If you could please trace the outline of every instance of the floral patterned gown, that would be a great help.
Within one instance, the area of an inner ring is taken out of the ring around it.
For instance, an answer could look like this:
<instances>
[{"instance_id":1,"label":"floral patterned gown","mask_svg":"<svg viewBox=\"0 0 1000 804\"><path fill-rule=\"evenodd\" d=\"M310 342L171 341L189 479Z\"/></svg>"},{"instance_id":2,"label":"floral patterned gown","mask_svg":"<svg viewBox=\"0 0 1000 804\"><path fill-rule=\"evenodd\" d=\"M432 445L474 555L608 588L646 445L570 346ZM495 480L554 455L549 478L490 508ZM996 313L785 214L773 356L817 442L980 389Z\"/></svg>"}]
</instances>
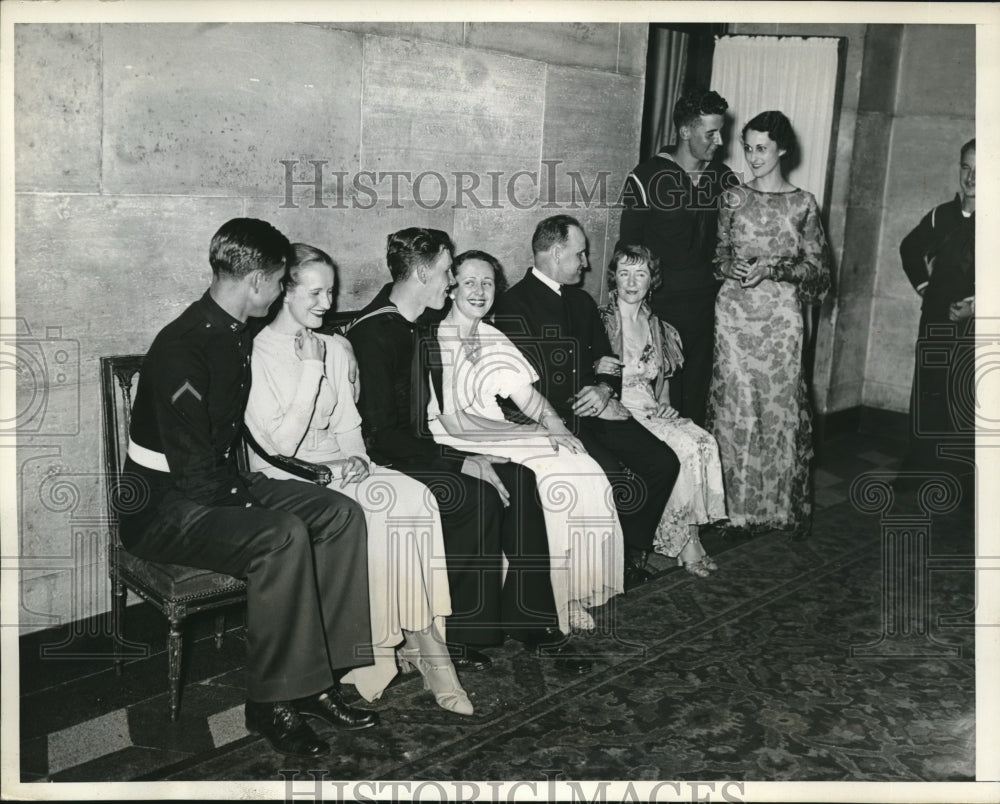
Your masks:
<instances>
[{"instance_id":1,"label":"floral patterned gown","mask_svg":"<svg viewBox=\"0 0 1000 804\"><path fill-rule=\"evenodd\" d=\"M803 335L803 306L819 305L831 285L827 246L814 196L803 189L768 194L745 186L729 193L720 215L716 260L718 279L731 261L754 259L772 269L772 277L751 288L742 288L739 281L726 277L717 297L714 362L706 425L718 440L723 465L728 510L732 524L782 528L806 528L811 514L809 471L813 451L810 407L802 363Z\"/></svg>"},{"instance_id":2,"label":"floral patterned gown","mask_svg":"<svg viewBox=\"0 0 1000 804\"><path fill-rule=\"evenodd\" d=\"M726 517L726 510L722 472L718 447L712 435L687 418L678 417L670 419L654 415L659 403L653 393L653 384L662 372L664 356L653 345L649 328L644 328L645 337L640 343L623 336L622 402L642 425L674 450L680 463L680 472L654 536L654 551L672 557L677 557L692 537L689 526L717 521ZM674 328L668 325L664 328L674 335L679 349L680 339Z\"/></svg>"}]
</instances>

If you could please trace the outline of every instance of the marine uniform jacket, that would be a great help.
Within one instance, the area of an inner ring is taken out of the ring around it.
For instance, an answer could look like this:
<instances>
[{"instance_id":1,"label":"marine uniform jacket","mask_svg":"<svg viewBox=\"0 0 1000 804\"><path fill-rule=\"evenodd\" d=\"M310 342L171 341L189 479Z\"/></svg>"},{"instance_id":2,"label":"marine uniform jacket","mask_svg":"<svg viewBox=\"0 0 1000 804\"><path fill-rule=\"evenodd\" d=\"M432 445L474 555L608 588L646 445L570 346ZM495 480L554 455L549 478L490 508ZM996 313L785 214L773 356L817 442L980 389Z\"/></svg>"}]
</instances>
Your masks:
<instances>
[{"instance_id":1,"label":"marine uniform jacket","mask_svg":"<svg viewBox=\"0 0 1000 804\"><path fill-rule=\"evenodd\" d=\"M129 470L142 475L151 487L149 513L163 494L174 492L206 506L251 506L256 502L241 474L230 459L229 452L241 431L250 385L250 353L256 328L229 315L206 293L157 334L142 364L130 425Z\"/></svg>"}]
</instances>

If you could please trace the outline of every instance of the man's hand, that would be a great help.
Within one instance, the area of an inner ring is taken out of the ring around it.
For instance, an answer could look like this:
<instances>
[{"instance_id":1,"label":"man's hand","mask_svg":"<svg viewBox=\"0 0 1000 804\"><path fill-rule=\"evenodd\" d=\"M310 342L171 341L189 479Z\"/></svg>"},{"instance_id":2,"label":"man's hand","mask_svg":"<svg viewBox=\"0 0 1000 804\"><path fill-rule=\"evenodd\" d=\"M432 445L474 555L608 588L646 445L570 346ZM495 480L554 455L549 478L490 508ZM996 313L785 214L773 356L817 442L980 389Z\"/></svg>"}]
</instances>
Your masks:
<instances>
[{"instance_id":1,"label":"man's hand","mask_svg":"<svg viewBox=\"0 0 1000 804\"><path fill-rule=\"evenodd\" d=\"M600 358L595 362L594 367L595 374L602 374L615 376L621 374L622 367L624 362L614 355L608 355Z\"/></svg>"},{"instance_id":2,"label":"man's hand","mask_svg":"<svg viewBox=\"0 0 1000 804\"><path fill-rule=\"evenodd\" d=\"M949 320L953 322L957 322L965 320L972 317L975 313L974 295L953 303L949 307Z\"/></svg>"},{"instance_id":3,"label":"man's hand","mask_svg":"<svg viewBox=\"0 0 1000 804\"><path fill-rule=\"evenodd\" d=\"M611 399L608 404L598 417L603 420L625 420L631 418L631 413L619 400Z\"/></svg>"},{"instance_id":4,"label":"man's hand","mask_svg":"<svg viewBox=\"0 0 1000 804\"><path fill-rule=\"evenodd\" d=\"M510 459L491 455L470 455L465 460L461 470L463 474L482 480L492 485L499 494L504 507L509 507L510 495L500 478L492 467L492 463L507 463Z\"/></svg>"},{"instance_id":5,"label":"man's hand","mask_svg":"<svg viewBox=\"0 0 1000 804\"><path fill-rule=\"evenodd\" d=\"M613 395L612 389L606 385L601 384L594 386L586 386L571 398L573 405L573 411L575 415L585 417L598 416L607 406Z\"/></svg>"},{"instance_id":6,"label":"man's hand","mask_svg":"<svg viewBox=\"0 0 1000 804\"><path fill-rule=\"evenodd\" d=\"M348 363L348 379L354 389L354 400L357 401L358 397L358 363L351 342L345 337L335 333L332 337L343 347L347 357Z\"/></svg>"}]
</instances>

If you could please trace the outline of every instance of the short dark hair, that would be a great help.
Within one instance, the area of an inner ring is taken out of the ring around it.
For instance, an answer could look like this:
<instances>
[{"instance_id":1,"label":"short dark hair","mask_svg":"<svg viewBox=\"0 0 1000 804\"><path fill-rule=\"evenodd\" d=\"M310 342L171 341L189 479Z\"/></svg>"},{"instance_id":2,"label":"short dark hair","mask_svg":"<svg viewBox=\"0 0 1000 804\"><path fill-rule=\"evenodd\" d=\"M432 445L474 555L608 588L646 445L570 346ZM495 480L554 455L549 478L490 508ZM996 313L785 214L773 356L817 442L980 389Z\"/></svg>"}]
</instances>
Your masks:
<instances>
[{"instance_id":1,"label":"short dark hair","mask_svg":"<svg viewBox=\"0 0 1000 804\"><path fill-rule=\"evenodd\" d=\"M234 218L223 224L212 238L209 259L214 275L241 279L258 268L268 274L284 270L291 257L291 247L287 237L266 221L250 218Z\"/></svg>"},{"instance_id":2,"label":"short dark hair","mask_svg":"<svg viewBox=\"0 0 1000 804\"><path fill-rule=\"evenodd\" d=\"M408 277L414 268L427 266L436 259L444 249L453 257L455 250L454 244L449 235L441 230L417 227L410 227L388 235L387 242L386 260L393 282Z\"/></svg>"},{"instance_id":3,"label":"short dark hair","mask_svg":"<svg viewBox=\"0 0 1000 804\"><path fill-rule=\"evenodd\" d=\"M583 233L583 228L577 219L569 215L556 215L543 220L537 225L532 238L532 250L535 255L547 252L556 244L564 244L569 236L569 232L572 227L579 228Z\"/></svg>"},{"instance_id":4,"label":"short dark hair","mask_svg":"<svg viewBox=\"0 0 1000 804\"><path fill-rule=\"evenodd\" d=\"M693 87L685 91L675 104L673 112L673 120L675 128L679 131L682 126L690 125L696 121L703 115L724 115L728 107L727 101L715 91L706 89L702 87Z\"/></svg>"},{"instance_id":5,"label":"short dark hair","mask_svg":"<svg viewBox=\"0 0 1000 804\"><path fill-rule=\"evenodd\" d=\"M334 270L336 278L337 265L327 253L315 247L302 243L296 243L291 245L292 257L287 267L287 276L285 286L286 291L299 284L299 276L302 268L310 264L318 263L327 265Z\"/></svg>"},{"instance_id":6,"label":"short dark hair","mask_svg":"<svg viewBox=\"0 0 1000 804\"><path fill-rule=\"evenodd\" d=\"M740 138L745 142L747 130L751 130L767 134L777 144L778 148L785 151L786 158L791 157L795 152L797 145L796 136L789 119L780 111L771 110L759 113L744 126Z\"/></svg>"},{"instance_id":7,"label":"short dark hair","mask_svg":"<svg viewBox=\"0 0 1000 804\"><path fill-rule=\"evenodd\" d=\"M662 285L662 273L660 269L658 258L654 256L651 250L645 246L619 243L616 247L607 269L606 278L608 289L614 292L617 288L616 271L621 264L634 265L645 262L649 268L650 276L650 292L654 291Z\"/></svg>"},{"instance_id":8,"label":"short dark hair","mask_svg":"<svg viewBox=\"0 0 1000 804\"><path fill-rule=\"evenodd\" d=\"M968 151L976 149L976 139L974 138L964 144L961 149L960 155L960 159L964 159Z\"/></svg>"},{"instance_id":9,"label":"short dark hair","mask_svg":"<svg viewBox=\"0 0 1000 804\"><path fill-rule=\"evenodd\" d=\"M452 270L457 280L461 266L468 261L477 260L485 262L491 266L494 274L495 290L496 295L503 293L509 286L504 269L499 260L492 255L486 252L478 250L468 250L454 257Z\"/></svg>"}]
</instances>

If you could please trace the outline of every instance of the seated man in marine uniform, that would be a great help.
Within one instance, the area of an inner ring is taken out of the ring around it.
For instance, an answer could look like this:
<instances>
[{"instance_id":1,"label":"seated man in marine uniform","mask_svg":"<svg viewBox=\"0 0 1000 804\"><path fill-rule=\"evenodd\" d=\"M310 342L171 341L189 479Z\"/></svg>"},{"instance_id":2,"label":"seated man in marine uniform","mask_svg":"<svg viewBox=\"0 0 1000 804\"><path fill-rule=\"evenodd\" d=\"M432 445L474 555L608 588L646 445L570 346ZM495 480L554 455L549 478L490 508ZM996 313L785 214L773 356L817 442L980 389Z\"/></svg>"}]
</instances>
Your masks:
<instances>
[{"instance_id":1,"label":"seated man in marine uniform","mask_svg":"<svg viewBox=\"0 0 1000 804\"><path fill-rule=\"evenodd\" d=\"M247 319L264 316L279 293L291 249L287 238L265 221L240 218L225 223L213 237L209 254L214 277L207 292L158 333L143 363L131 418L129 447L121 481L135 491L133 505L119 498L120 530L124 547L140 558L212 570L247 580L247 730L260 734L281 754L308 759L326 754L330 746L314 732L304 717L318 718L340 728L359 729L377 724L375 712L350 706L342 699L337 679L350 667L370 664L370 641L365 519L356 502L334 491L292 480L278 480L237 471L228 455L241 431L250 384L250 355L254 332Z\"/></svg>"}]
</instances>

